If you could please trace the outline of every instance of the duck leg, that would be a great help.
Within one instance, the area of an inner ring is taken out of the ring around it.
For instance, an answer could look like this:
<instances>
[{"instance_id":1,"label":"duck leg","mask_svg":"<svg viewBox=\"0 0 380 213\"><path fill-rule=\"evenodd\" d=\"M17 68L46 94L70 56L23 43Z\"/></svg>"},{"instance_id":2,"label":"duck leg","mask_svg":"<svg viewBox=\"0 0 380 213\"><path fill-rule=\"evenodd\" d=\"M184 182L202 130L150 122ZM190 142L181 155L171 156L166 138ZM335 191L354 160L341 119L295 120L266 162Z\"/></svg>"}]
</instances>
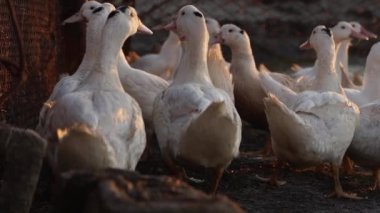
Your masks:
<instances>
[{"instance_id":1,"label":"duck leg","mask_svg":"<svg viewBox=\"0 0 380 213\"><path fill-rule=\"evenodd\" d=\"M345 155L343 159L342 168L342 173L345 174L349 175L353 175L355 174L354 169L354 163L350 158Z\"/></svg>"},{"instance_id":2,"label":"duck leg","mask_svg":"<svg viewBox=\"0 0 380 213\"><path fill-rule=\"evenodd\" d=\"M314 169L315 172L325 174L323 175L331 176L331 166L328 164L323 164L316 166Z\"/></svg>"},{"instance_id":3,"label":"duck leg","mask_svg":"<svg viewBox=\"0 0 380 213\"><path fill-rule=\"evenodd\" d=\"M271 137L269 137L265 143L265 144L263 148L257 151L253 152L253 156L257 156L257 157L259 156L268 157L273 155L272 144Z\"/></svg>"},{"instance_id":4,"label":"duck leg","mask_svg":"<svg viewBox=\"0 0 380 213\"><path fill-rule=\"evenodd\" d=\"M272 173L271 177L267 178L263 177L261 177L258 175L256 175L256 179L260 180L261 181L269 183L271 185L278 187L286 184L286 181L282 181L278 180L278 170L282 167L283 163L282 161L276 160L273 164L272 169Z\"/></svg>"},{"instance_id":5,"label":"duck leg","mask_svg":"<svg viewBox=\"0 0 380 213\"><path fill-rule=\"evenodd\" d=\"M219 185L219 183L222 177L224 172L224 168L222 167L218 167L214 169L213 174L211 185L211 187L209 191L209 194L211 194L215 196Z\"/></svg>"},{"instance_id":6,"label":"duck leg","mask_svg":"<svg viewBox=\"0 0 380 213\"><path fill-rule=\"evenodd\" d=\"M341 185L339 177L339 166L335 165L332 165L332 170L334 181L334 185L335 187L334 192L333 192L328 196L330 197L335 196L339 198L345 198L354 199L358 200L361 199L363 199L355 194L344 192Z\"/></svg>"},{"instance_id":7,"label":"duck leg","mask_svg":"<svg viewBox=\"0 0 380 213\"><path fill-rule=\"evenodd\" d=\"M369 189L375 191L375 190L380 189L380 168L377 168L373 170L374 185Z\"/></svg>"},{"instance_id":8,"label":"duck leg","mask_svg":"<svg viewBox=\"0 0 380 213\"><path fill-rule=\"evenodd\" d=\"M162 150L162 158L165 164L170 171L170 172L176 176L180 179L183 180L187 179L187 176L185 171L182 167L178 167L175 163L173 159L167 150Z\"/></svg>"},{"instance_id":9,"label":"duck leg","mask_svg":"<svg viewBox=\"0 0 380 213\"><path fill-rule=\"evenodd\" d=\"M146 146L141 157L140 156L140 161L148 161L151 156L152 156L153 152L154 144L153 144L155 141L155 137L153 133L153 132L147 130L146 132L146 136L147 140Z\"/></svg>"},{"instance_id":10,"label":"duck leg","mask_svg":"<svg viewBox=\"0 0 380 213\"><path fill-rule=\"evenodd\" d=\"M272 145L272 141L271 136L266 142L265 146L263 150L263 155L266 156L272 156L273 154Z\"/></svg>"}]
</instances>

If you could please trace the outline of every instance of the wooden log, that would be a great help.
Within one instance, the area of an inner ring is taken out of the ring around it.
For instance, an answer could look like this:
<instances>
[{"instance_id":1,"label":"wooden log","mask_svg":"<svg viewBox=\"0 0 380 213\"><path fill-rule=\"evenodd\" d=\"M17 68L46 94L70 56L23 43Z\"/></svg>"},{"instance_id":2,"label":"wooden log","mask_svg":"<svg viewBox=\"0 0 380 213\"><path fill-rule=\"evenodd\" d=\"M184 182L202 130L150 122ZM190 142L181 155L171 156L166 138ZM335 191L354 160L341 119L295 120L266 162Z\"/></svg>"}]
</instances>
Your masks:
<instances>
[{"instance_id":1,"label":"wooden log","mask_svg":"<svg viewBox=\"0 0 380 213\"><path fill-rule=\"evenodd\" d=\"M174 212L200 212L204 213L215 212L227 212L225 213L244 212L239 206L224 196L219 195L215 197L206 194L189 186L189 185L177 179L165 176L153 176L141 175L135 172L112 169L106 169L96 173L86 172L73 172L66 175L65 186L61 193L58 204L55 208L55 212L102 213L137 212L163 212L167 213Z\"/></svg>"},{"instance_id":2,"label":"wooden log","mask_svg":"<svg viewBox=\"0 0 380 213\"><path fill-rule=\"evenodd\" d=\"M6 126L0 126L0 160L5 159L0 162L4 168L3 169L2 183L0 191L0 212L15 213L28 213L32 203L34 194L39 178L45 152L47 146L47 142L32 130L27 130Z\"/></svg>"}]
</instances>

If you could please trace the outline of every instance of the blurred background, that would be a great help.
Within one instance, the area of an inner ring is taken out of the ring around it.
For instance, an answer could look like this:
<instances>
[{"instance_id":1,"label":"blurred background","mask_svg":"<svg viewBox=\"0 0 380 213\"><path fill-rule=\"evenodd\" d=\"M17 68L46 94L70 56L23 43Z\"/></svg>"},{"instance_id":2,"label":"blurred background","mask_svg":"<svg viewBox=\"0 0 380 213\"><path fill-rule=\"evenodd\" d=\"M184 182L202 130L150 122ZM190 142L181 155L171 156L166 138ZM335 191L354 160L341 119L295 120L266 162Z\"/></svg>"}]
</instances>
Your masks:
<instances>
[{"instance_id":1,"label":"blurred background","mask_svg":"<svg viewBox=\"0 0 380 213\"><path fill-rule=\"evenodd\" d=\"M143 21L149 26L153 26L168 21L173 14L183 5L191 3L195 5L202 10L205 14L218 20L221 24L228 23L234 23L247 31L251 38L251 42L255 57L258 63L265 63L271 68L282 70L287 68L293 63L310 62L314 56L313 51L302 51L298 49L299 45L306 40L314 27L321 24L331 27L339 21L357 21L370 30L374 31L375 33L380 32L380 1L376 0L354 0L350 1L344 0L314 0L312 1L306 0L196 0L192 1L184 0L136 0L136 6ZM152 44L161 43L165 38L166 32L159 32L154 36L144 36L136 35L132 44L132 49L136 49L140 53L144 53L152 51ZM363 58L367 55L369 49L375 41L365 41L359 42L355 41L351 52L355 56L352 63L361 63ZM228 51L226 55L228 59Z\"/></svg>"},{"instance_id":2,"label":"blurred background","mask_svg":"<svg viewBox=\"0 0 380 213\"><path fill-rule=\"evenodd\" d=\"M64 26L60 24L63 20L78 11L84 0L0 0L0 121L6 122L23 127L34 127L37 121L39 110L62 73L70 73L74 72L82 59L84 47L84 23ZM143 22L150 27L168 22L171 16L182 6L186 4L193 4L200 8L206 15L219 20L221 24L228 23L234 23L246 30L250 36L255 57L258 64L263 63L273 70L288 70L293 63L308 64L312 63L315 57L313 51L302 51L298 49L298 45L307 39L311 31L316 25L323 24L327 26L332 26L341 20L352 21L358 21L368 29L376 33L380 33L380 0L316 0L312 1L306 0L184 0L115 0L110 2L116 5L129 4L136 7ZM125 47L126 52L132 50L140 54L157 51L168 33L163 31L151 36L136 35L128 41ZM376 41L354 41L351 50L350 63L356 65L363 66L371 45ZM230 59L228 50L224 49L226 58Z\"/></svg>"}]
</instances>

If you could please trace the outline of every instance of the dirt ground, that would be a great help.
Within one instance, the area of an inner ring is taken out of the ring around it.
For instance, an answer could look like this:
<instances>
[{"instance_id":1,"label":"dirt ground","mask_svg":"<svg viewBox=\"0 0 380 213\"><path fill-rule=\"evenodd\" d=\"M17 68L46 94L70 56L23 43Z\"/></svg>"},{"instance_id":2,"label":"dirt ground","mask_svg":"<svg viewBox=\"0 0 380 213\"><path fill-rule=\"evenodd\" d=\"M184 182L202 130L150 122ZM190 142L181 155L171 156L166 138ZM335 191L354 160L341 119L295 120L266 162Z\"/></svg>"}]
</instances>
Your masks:
<instances>
[{"instance_id":1,"label":"dirt ground","mask_svg":"<svg viewBox=\"0 0 380 213\"><path fill-rule=\"evenodd\" d=\"M273 159L264 159L253 156L253 152L263 146L266 136L265 132L259 131L246 126L243 131L243 140L240 149L240 154L239 158L234 160L223 177L220 184L219 192L226 195L239 204L242 208L248 212L369 212L380 211L380 192L376 191L370 191L369 188L372 184L372 177L368 175L364 174L352 176L341 176L341 181L344 189L349 192L354 192L366 199L358 201L328 197L333 188L333 180L329 173L325 174L312 171L300 172L288 167L283 168L280 175L282 180L288 181L286 185L278 187L271 186L256 179L256 175L267 177L271 174ZM167 171L158 157L159 157L157 152L156 160L147 162L140 163L138 170L143 173L148 174L165 174ZM197 171L199 173L192 173L188 176L194 175L197 178L202 178L208 174ZM205 189L206 187L202 185L193 184L196 188Z\"/></svg>"},{"instance_id":2,"label":"dirt ground","mask_svg":"<svg viewBox=\"0 0 380 213\"><path fill-rule=\"evenodd\" d=\"M252 152L261 147L264 143L266 137L266 133L261 131L255 130L249 127L245 127L243 133L243 140L240 148L241 152L239 158L235 159L225 173L220 183L219 193L225 194L248 212L374 212L380 210L380 192L375 192L368 190L372 183L372 178L368 175L341 176L341 180L343 187L346 191L358 193L359 196L366 197L363 200L357 201L327 197L333 187L332 177L328 174L317 173L313 171L301 172L295 170L287 166L281 169L281 179L287 181L286 185L279 187L271 186L256 179L255 175L266 176L271 175L272 159L265 159L254 157ZM48 188L47 190L48 183L42 177L31 212L34 213L44 213L51 212L51 202ZM159 152L156 149L149 161L144 161L139 164L137 170L144 174L169 174L160 158ZM188 175L198 179L206 179L210 176L206 170L188 171ZM207 189L204 183L189 183L197 188L202 189Z\"/></svg>"}]
</instances>

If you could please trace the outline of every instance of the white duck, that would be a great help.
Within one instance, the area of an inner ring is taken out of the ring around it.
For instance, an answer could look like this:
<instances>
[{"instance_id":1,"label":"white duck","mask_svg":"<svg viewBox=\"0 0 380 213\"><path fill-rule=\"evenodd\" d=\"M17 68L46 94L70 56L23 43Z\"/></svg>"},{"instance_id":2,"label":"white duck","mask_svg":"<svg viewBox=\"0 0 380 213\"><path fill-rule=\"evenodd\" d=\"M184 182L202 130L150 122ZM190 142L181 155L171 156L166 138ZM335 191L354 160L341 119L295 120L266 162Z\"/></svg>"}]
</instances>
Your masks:
<instances>
[{"instance_id":1,"label":"white duck","mask_svg":"<svg viewBox=\"0 0 380 213\"><path fill-rule=\"evenodd\" d=\"M241 121L232 101L226 92L213 86L208 73L207 62L207 53L209 37L207 31L204 15L195 7L190 4L181 8L178 13L178 17L170 26L177 29L177 32L183 40L182 44L183 52L178 68L174 76L173 82L169 88L163 92L156 98L154 112L154 123L157 136L163 159L170 169L174 172L178 172L177 164L179 159L183 159L196 165L215 170L211 191L215 193L220 179L224 170L239 153L239 147L241 139Z\"/></svg>"},{"instance_id":2,"label":"white duck","mask_svg":"<svg viewBox=\"0 0 380 213\"><path fill-rule=\"evenodd\" d=\"M351 38L356 38L361 39L368 40L368 37L355 31L352 26L348 22L342 21L338 23L338 24L331 28L332 33L334 38L335 46L335 51L337 51L344 40L348 40ZM307 90L309 85L316 77L317 71L316 73L315 67L317 62L316 61L313 67L311 67L302 69L293 74L293 77L298 78L302 78L298 80L304 85L302 89L300 90ZM340 70L337 70L338 79L341 81L342 77L341 78L342 74ZM335 67L338 68L339 66L340 61L335 60Z\"/></svg>"},{"instance_id":3,"label":"white duck","mask_svg":"<svg viewBox=\"0 0 380 213\"><path fill-rule=\"evenodd\" d=\"M346 94L348 98L358 105L359 107L373 102L380 99L380 86L378 82L380 77L380 43L376 43L372 48L367 58L364 73L364 79L362 88L358 89L345 89Z\"/></svg>"},{"instance_id":4,"label":"white duck","mask_svg":"<svg viewBox=\"0 0 380 213\"><path fill-rule=\"evenodd\" d=\"M312 46L316 51L318 56L324 55L325 57L318 57L318 64L328 64L322 69L317 69L317 78L319 79L317 91L309 91L298 94L292 91L275 81L265 72L261 72L262 85L269 94L269 97L264 100L266 109L266 113L273 140L273 150L277 157L281 161L286 161L298 167L306 167L319 165L325 162L332 163L332 169L335 185L335 196L357 199L356 195L349 194L344 192L341 186L339 178L339 169L344 155L351 142L358 119L359 111L355 105L348 101L346 97L342 94L342 89L336 85L340 85L334 67L335 52L333 39L330 30L323 26L317 26L312 32L309 41L303 44Z\"/></svg>"},{"instance_id":5,"label":"white duck","mask_svg":"<svg viewBox=\"0 0 380 213\"><path fill-rule=\"evenodd\" d=\"M256 67L255 60L252 51L249 36L245 31L233 24L226 24L221 27L219 38L219 42L227 46L231 49L232 55L230 70L233 76L235 104L238 111L243 120L249 122L255 127L267 129L267 122L264 111L263 99L266 95L260 83L259 73ZM269 73L273 78L290 87L293 85L293 80L288 76L278 73Z\"/></svg>"},{"instance_id":6,"label":"white duck","mask_svg":"<svg viewBox=\"0 0 380 213\"><path fill-rule=\"evenodd\" d=\"M380 100L360 107L360 119L359 124L355 130L355 133L350 146L347 151L347 155L358 165L367 168L372 169L373 173L374 183L372 188L373 190L380 189L380 159L379 155L380 147L380 126L379 122L380 118Z\"/></svg>"},{"instance_id":7,"label":"white duck","mask_svg":"<svg viewBox=\"0 0 380 213\"><path fill-rule=\"evenodd\" d=\"M117 67L118 65L118 70L120 79L124 90L136 100L140 106L143 115L147 137L148 145L151 145L154 140L153 121L152 115L153 107L153 103L156 96L161 92L168 87L168 82L161 78L130 66L125 57L123 50L121 48ZM132 18L134 22L141 22L138 18L137 13L134 8L130 8L134 14ZM100 37L98 37L98 40L92 39L93 43L91 44L96 44L100 42ZM96 34L95 30L100 30L97 28L92 30L88 33ZM98 24L101 26L101 23Z\"/></svg>"},{"instance_id":8,"label":"white duck","mask_svg":"<svg viewBox=\"0 0 380 213\"><path fill-rule=\"evenodd\" d=\"M215 87L222 89L227 92L234 102L233 85L232 76L229 70L230 64L226 62L223 56L220 44L214 44L213 40L217 38L220 31L220 26L217 20L210 18L206 18L206 23L208 31L210 38L208 54L208 58L207 59L209 74L212 82Z\"/></svg>"},{"instance_id":9,"label":"white duck","mask_svg":"<svg viewBox=\"0 0 380 213\"><path fill-rule=\"evenodd\" d=\"M97 53L96 43L100 40L102 29L104 25L106 20L101 13L93 13L94 10L102 5L101 3L94 1L86 1L81 7L80 11L65 20L62 24L72 23L86 20L88 21L86 29L86 48L84 56L80 65L77 69L73 75L69 75L62 77L58 83L55 86L50 96L43 106L40 112L39 118L39 122L35 130L41 134L45 134L41 131L43 131L46 120L46 116L48 112L53 105L55 100L61 97L66 94L73 92L78 86L86 77L90 71L92 67L93 61ZM108 8L111 5L107 5Z\"/></svg>"},{"instance_id":10,"label":"white duck","mask_svg":"<svg viewBox=\"0 0 380 213\"><path fill-rule=\"evenodd\" d=\"M349 39L342 41L340 46L338 47L337 54L337 59L336 57L337 62L336 64L342 63L343 67L343 69L349 73L348 58L349 48L351 47L352 43L352 39ZM367 36L368 38L372 38L376 39L377 37L377 35L371 32L366 29L359 23L355 21L351 22L349 22L354 30L354 31L358 32L363 35Z\"/></svg>"},{"instance_id":11,"label":"white duck","mask_svg":"<svg viewBox=\"0 0 380 213\"><path fill-rule=\"evenodd\" d=\"M157 76L132 67L128 63L122 50L120 50L118 65L119 77L124 90L136 100L140 106L143 115L144 121L146 128L148 146L146 147L149 149L154 140L153 113L153 109L154 101L158 94L159 94L169 86L168 82L160 77ZM137 24L141 22L134 8L130 8L132 14L133 14L131 18L134 23Z\"/></svg>"},{"instance_id":12,"label":"white duck","mask_svg":"<svg viewBox=\"0 0 380 213\"><path fill-rule=\"evenodd\" d=\"M117 62L121 47L127 38L139 31L150 33L151 31L140 22L133 21L134 9L130 7L122 7L117 10L113 11L109 14L105 25L103 29L100 45L100 54L94 59L95 63L91 71L75 92L69 93L58 99L49 114L48 125L51 138L58 129L69 128L76 124L82 124L87 126L91 131L95 132L103 138L100 140L94 140L94 143L102 143L107 147L108 153L107 167L113 167L134 170L145 147L146 143L144 124L141 111L136 101L125 92L120 81L117 69ZM94 153L88 153L82 149L84 155L90 155ZM81 142L71 144L77 144L80 148ZM97 9L101 13L105 8L101 10Z\"/></svg>"},{"instance_id":13,"label":"white duck","mask_svg":"<svg viewBox=\"0 0 380 213\"><path fill-rule=\"evenodd\" d=\"M378 153L380 150L380 126L379 122L380 118L380 88L377 82L379 78L378 74L380 70L380 44L379 42L373 45L367 59L364 75L364 82L362 90L345 89L347 95L352 101L360 106L360 119L359 126L356 128L353 140L347 152L349 157L354 160L355 163L363 167L369 168L373 170L374 182L373 189L380 189L380 159Z\"/></svg>"},{"instance_id":14,"label":"white duck","mask_svg":"<svg viewBox=\"0 0 380 213\"><path fill-rule=\"evenodd\" d=\"M161 77L167 80L171 79L173 71L174 71L178 64L180 59L182 50L181 48L180 41L178 37L174 32L170 31L169 35L163 44L159 53L157 54L148 54L141 57L131 64L132 67L136 68Z\"/></svg>"}]
</instances>

